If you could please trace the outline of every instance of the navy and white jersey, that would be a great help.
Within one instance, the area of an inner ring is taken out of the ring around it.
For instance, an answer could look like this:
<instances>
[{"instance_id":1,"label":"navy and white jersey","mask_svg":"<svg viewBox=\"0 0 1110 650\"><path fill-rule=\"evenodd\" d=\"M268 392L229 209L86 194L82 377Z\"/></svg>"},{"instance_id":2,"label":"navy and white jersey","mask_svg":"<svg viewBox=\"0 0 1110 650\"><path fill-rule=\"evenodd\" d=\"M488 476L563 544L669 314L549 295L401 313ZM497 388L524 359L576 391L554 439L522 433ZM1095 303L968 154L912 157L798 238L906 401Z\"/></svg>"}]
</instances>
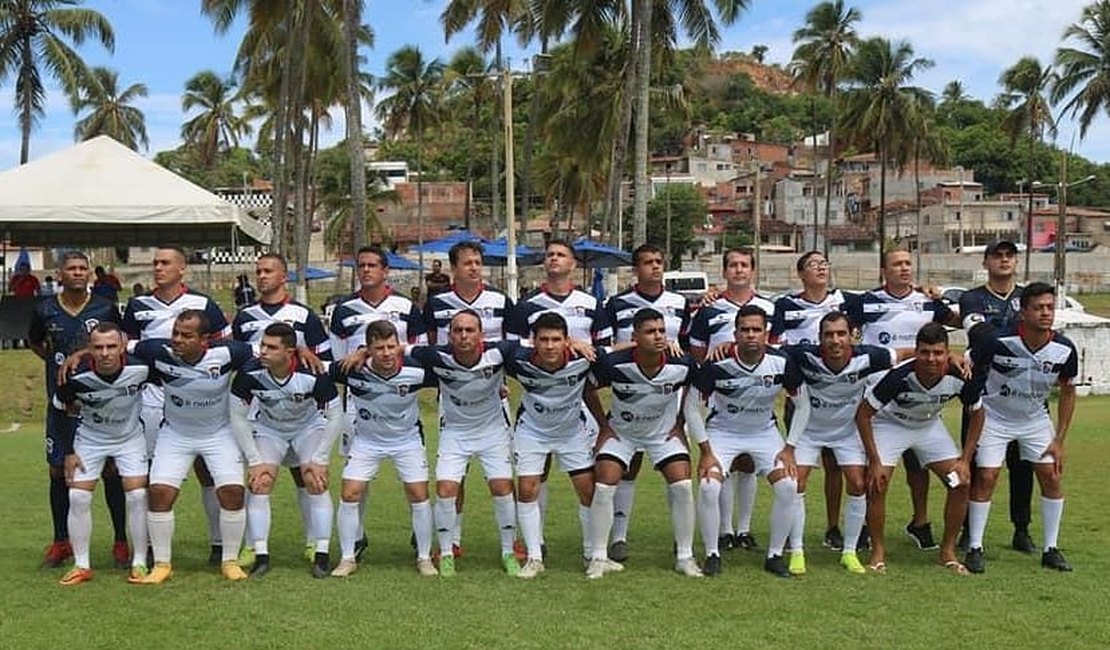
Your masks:
<instances>
[{"instance_id":1,"label":"navy and white jersey","mask_svg":"<svg viewBox=\"0 0 1110 650\"><path fill-rule=\"evenodd\" d=\"M862 331L861 343L897 349L915 347L917 333L923 325L929 322L947 322L951 316L951 310L941 301L929 297L919 290L912 290L904 296L898 297L892 295L883 286L860 294L858 300L849 301L849 317Z\"/></svg>"},{"instance_id":2,"label":"navy and white jersey","mask_svg":"<svg viewBox=\"0 0 1110 650\"><path fill-rule=\"evenodd\" d=\"M1078 375L1078 355L1074 344L1062 334L1055 333L1047 343L1035 351L1030 349L1023 340L1020 329L998 336L971 350L974 366L986 368L986 383L983 400L989 418L995 426L1011 430L1026 431L1042 428L1050 424L1047 400L1053 385L1069 382Z\"/></svg>"},{"instance_id":3,"label":"navy and white jersey","mask_svg":"<svg viewBox=\"0 0 1110 650\"><path fill-rule=\"evenodd\" d=\"M203 311L209 320L210 328L206 333L217 338L228 338L231 334L231 329L222 311L216 303L206 295L186 288L184 292L171 302L164 302L153 293L130 297L121 322L121 327L131 340L168 339L172 336L173 322L182 311L193 309Z\"/></svg>"},{"instance_id":4,"label":"navy and white jersey","mask_svg":"<svg viewBox=\"0 0 1110 650\"><path fill-rule=\"evenodd\" d=\"M232 327L232 336L235 340L251 344L256 347L261 341L265 329L270 325L276 323L285 323L291 326L296 333L298 346L307 347L323 360L331 360L331 342L325 329L319 318L311 308L297 301L288 300L272 304L258 302L240 309L233 320Z\"/></svg>"},{"instance_id":5,"label":"navy and white jersey","mask_svg":"<svg viewBox=\"0 0 1110 650\"><path fill-rule=\"evenodd\" d=\"M152 365L154 377L163 385L165 397L164 418L167 425L178 434L191 437L206 437L230 426L229 390L231 382L231 373L238 370L253 358L253 350L249 345L234 341L217 342L208 347L197 362L190 364L174 354L168 339L148 339L137 343L133 352L135 356Z\"/></svg>"},{"instance_id":6,"label":"navy and white jersey","mask_svg":"<svg viewBox=\"0 0 1110 650\"><path fill-rule=\"evenodd\" d=\"M841 433L849 425L854 429L854 417L867 385L866 379L869 375L890 369L897 358L892 349L866 345L853 346L852 354L847 363L838 373L830 370L823 360L818 345L783 346L783 351L793 359L792 371L785 376L785 389L794 394L804 383L807 387L811 410L806 430L812 432Z\"/></svg>"},{"instance_id":7,"label":"navy and white jersey","mask_svg":"<svg viewBox=\"0 0 1110 650\"><path fill-rule=\"evenodd\" d=\"M480 316L484 342L498 342L510 337L505 329L506 321L513 309L513 302L503 293L483 286L477 296L471 301L464 300L454 289L429 296L425 304L423 315L429 333L435 331L436 344L443 345L448 343L448 330L451 319L460 311L470 309Z\"/></svg>"},{"instance_id":8,"label":"navy and white jersey","mask_svg":"<svg viewBox=\"0 0 1110 650\"><path fill-rule=\"evenodd\" d=\"M759 306L767 315L769 324L774 314L775 306L770 300L754 292L752 296L746 303L736 303L723 294L717 300L700 308L694 316L690 329L690 346L711 349L722 343L729 343L735 341L735 321L738 310L747 305Z\"/></svg>"},{"instance_id":9,"label":"navy and white jersey","mask_svg":"<svg viewBox=\"0 0 1110 650\"><path fill-rule=\"evenodd\" d=\"M774 313L771 322L771 335L780 343L784 345L811 344L819 345L819 327L821 319L827 314L834 311L846 311L845 303L849 300L849 295L837 290L826 292L825 298L818 302L811 302L803 297L803 291L780 297L774 302Z\"/></svg>"},{"instance_id":10,"label":"navy and white jersey","mask_svg":"<svg viewBox=\"0 0 1110 650\"><path fill-rule=\"evenodd\" d=\"M65 385L59 387L54 397L55 408L64 409L67 404L76 404L79 408L79 422L76 435L92 443L111 444L142 433L142 424L140 418L142 406L142 385L149 380L150 368L148 364L131 355L126 355L121 369L113 375L100 375L95 370L95 364L85 360Z\"/></svg>"},{"instance_id":11,"label":"navy and white jersey","mask_svg":"<svg viewBox=\"0 0 1110 650\"><path fill-rule=\"evenodd\" d=\"M633 317L640 309L651 308L663 315L666 328L667 341L678 341L680 336L686 334L690 325L690 316L686 308L686 300L681 294L665 290L654 296L643 293L634 285L632 288L612 296L605 305L608 321L613 329L613 343L631 342Z\"/></svg>"},{"instance_id":12,"label":"navy and white jersey","mask_svg":"<svg viewBox=\"0 0 1110 650\"><path fill-rule=\"evenodd\" d=\"M688 356L673 357L666 352L663 366L651 377L646 376L637 362L639 356L636 349L628 349L610 354L600 350L594 372L595 383L599 386L609 386L611 390L609 423L618 436L629 436L642 439L665 437L675 425L680 406L679 396L684 388L692 382L696 366L695 362Z\"/></svg>"},{"instance_id":13,"label":"navy and white jersey","mask_svg":"<svg viewBox=\"0 0 1110 650\"><path fill-rule=\"evenodd\" d=\"M332 364L329 375L333 382L347 386L348 411L358 415L354 421L355 434L368 440L377 448L389 449L409 446L415 441L422 441L422 433L417 395L420 389L436 385L434 375L411 357L406 356L395 373L388 376L376 374L367 363L347 373L342 372L339 364Z\"/></svg>"},{"instance_id":14,"label":"navy and white jersey","mask_svg":"<svg viewBox=\"0 0 1110 650\"><path fill-rule=\"evenodd\" d=\"M875 418L894 422L904 427L914 429L926 429L941 413L946 404L954 398L959 398L966 409L972 411L982 407L983 382L977 379L965 380L956 370L951 370L931 387L924 386L914 371L915 361L911 359L901 363L888 372L878 383L867 390L866 401L877 411Z\"/></svg>"},{"instance_id":15,"label":"navy and white jersey","mask_svg":"<svg viewBox=\"0 0 1110 650\"><path fill-rule=\"evenodd\" d=\"M990 324L999 332L1011 330L1016 327L1020 306L1020 296L1022 287L1016 285L1007 295L1000 295L990 290L985 284L964 292L959 299L959 308L963 329L971 329L974 325L985 322Z\"/></svg>"},{"instance_id":16,"label":"navy and white jersey","mask_svg":"<svg viewBox=\"0 0 1110 650\"><path fill-rule=\"evenodd\" d=\"M252 359L239 370L231 385L231 393L248 404L257 405L257 425L280 433L295 434L317 426L323 421L319 412L333 405L338 406L338 393L334 383L328 375L316 375L297 366L286 378L280 380L273 376L258 359Z\"/></svg>"},{"instance_id":17,"label":"navy and white jersey","mask_svg":"<svg viewBox=\"0 0 1110 650\"><path fill-rule=\"evenodd\" d=\"M573 290L565 296L559 296L548 292L542 287L525 297L514 307L509 322L508 331L524 340L531 340L531 326L542 313L553 312L562 316L567 322L569 338L594 341L599 344L607 344L613 336L611 324L607 320L604 309L600 308L595 297L578 289Z\"/></svg>"},{"instance_id":18,"label":"navy and white jersey","mask_svg":"<svg viewBox=\"0 0 1110 650\"><path fill-rule=\"evenodd\" d=\"M546 370L534 361L534 349L512 342L507 342L500 345L505 361L504 367L506 374L516 379L523 388L517 420L517 428L523 427L546 438L568 438L579 434L581 429L582 395L593 364L581 357L568 359L562 367L553 371Z\"/></svg>"},{"instance_id":19,"label":"navy and white jersey","mask_svg":"<svg viewBox=\"0 0 1110 650\"><path fill-rule=\"evenodd\" d=\"M746 366L735 353L715 362L705 363L697 369L693 381L694 385L709 401L710 411L706 421L707 429L737 436L764 431L769 427L776 426L773 408L776 396L783 390L786 374L796 374L792 367L794 363L785 353L775 349L768 349L761 359L753 366Z\"/></svg>"},{"instance_id":20,"label":"navy and white jersey","mask_svg":"<svg viewBox=\"0 0 1110 650\"><path fill-rule=\"evenodd\" d=\"M504 380L504 356L498 346L483 348L476 363L469 366L459 363L453 356L451 346L417 346L410 349L410 353L413 358L434 374L440 390L440 430L448 429L461 436L478 438L503 429L508 425L500 394Z\"/></svg>"},{"instance_id":21,"label":"navy and white jersey","mask_svg":"<svg viewBox=\"0 0 1110 650\"><path fill-rule=\"evenodd\" d=\"M365 343L365 330L369 323L381 320L388 320L396 327L400 343L422 343L426 341L426 326L417 307L409 298L395 294L390 290L378 304L372 304L363 299L359 293L355 293L336 306L332 314L330 326L332 356L337 359L343 358Z\"/></svg>"},{"instance_id":22,"label":"navy and white jersey","mask_svg":"<svg viewBox=\"0 0 1110 650\"><path fill-rule=\"evenodd\" d=\"M35 303L29 327L28 339L32 344L44 346L46 353L46 388L48 398L54 394L58 367L63 363L66 357L88 344L88 334L101 322L119 322L119 314L117 305L97 295L92 295L78 314L71 314L61 306L58 296L41 299Z\"/></svg>"}]
</instances>

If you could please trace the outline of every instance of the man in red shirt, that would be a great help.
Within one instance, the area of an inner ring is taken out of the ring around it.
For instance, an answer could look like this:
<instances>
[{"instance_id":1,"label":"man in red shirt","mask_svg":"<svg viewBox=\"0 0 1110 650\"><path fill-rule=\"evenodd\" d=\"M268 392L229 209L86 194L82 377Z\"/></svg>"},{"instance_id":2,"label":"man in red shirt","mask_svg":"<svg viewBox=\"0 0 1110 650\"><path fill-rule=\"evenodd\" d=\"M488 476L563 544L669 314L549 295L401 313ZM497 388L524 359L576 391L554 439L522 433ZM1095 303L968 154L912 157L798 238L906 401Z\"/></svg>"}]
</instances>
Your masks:
<instances>
[{"instance_id":1,"label":"man in red shirt","mask_svg":"<svg viewBox=\"0 0 1110 650\"><path fill-rule=\"evenodd\" d=\"M17 266L15 274L12 275L9 281L9 289L10 293L17 297L35 297L38 293L40 286L39 280L30 272L30 265L25 262Z\"/></svg>"}]
</instances>

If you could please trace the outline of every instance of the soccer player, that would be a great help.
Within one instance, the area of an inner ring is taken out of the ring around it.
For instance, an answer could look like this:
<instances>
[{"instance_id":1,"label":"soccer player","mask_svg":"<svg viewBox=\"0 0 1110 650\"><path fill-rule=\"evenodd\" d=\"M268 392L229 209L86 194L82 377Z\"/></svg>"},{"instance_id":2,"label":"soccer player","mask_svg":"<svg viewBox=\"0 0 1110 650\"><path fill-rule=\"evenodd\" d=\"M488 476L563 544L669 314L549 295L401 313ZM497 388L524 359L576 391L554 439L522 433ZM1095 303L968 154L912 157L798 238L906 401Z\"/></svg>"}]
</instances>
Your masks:
<instances>
[{"instance_id":1,"label":"soccer player","mask_svg":"<svg viewBox=\"0 0 1110 650\"><path fill-rule=\"evenodd\" d=\"M419 389L436 385L433 374L409 356L404 356L396 327L392 321L378 320L367 325L365 332L365 360L346 372L338 363L331 367L331 377L348 388L350 409L356 416L354 433L343 472L341 499L338 511L338 529L342 558L330 575L337 577L348 577L358 569L356 544L363 534L360 504L364 502L368 483L375 477L382 462L390 459L397 469L410 505L411 522L417 549L417 571L424 576L438 575L431 558L433 515L428 486L428 466L417 396Z\"/></svg>"},{"instance_id":2,"label":"soccer player","mask_svg":"<svg viewBox=\"0 0 1110 650\"><path fill-rule=\"evenodd\" d=\"M498 347L486 348L482 342L481 318L472 310L463 310L452 318L449 329L449 344L445 346L416 346L410 349L411 356L435 375L440 391L440 427L435 475L437 496L435 519L441 554L439 570L442 577L453 577L456 571L452 545L455 524L457 491L470 459L476 457L482 466L493 499L495 518L499 528L502 565L508 575L516 576L521 568L513 552L516 518L516 510L513 495L511 454L509 429L500 394L504 381L504 355Z\"/></svg>"},{"instance_id":3,"label":"soccer player","mask_svg":"<svg viewBox=\"0 0 1110 650\"><path fill-rule=\"evenodd\" d=\"M934 322L923 325L916 336L914 358L899 364L868 390L856 413L856 424L868 458L869 499L867 516L872 548L870 566L881 573L886 568L885 519L885 500L891 474L904 451L911 448L922 464L939 476L947 489L943 532L939 560L947 568L958 575L969 573L956 557L956 539L966 512L970 479L969 464L973 449L958 451L941 418L941 412L947 402L958 397L972 414L970 435L977 439L983 427L982 382L964 378L959 370L951 366L948 345L948 335L943 325Z\"/></svg>"},{"instance_id":4,"label":"soccer player","mask_svg":"<svg viewBox=\"0 0 1110 650\"><path fill-rule=\"evenodd\" d=\"M153 365L155 377L165 388L164 422L159 431L150 472L148 528L154 554L154 567L148 575L137 581L142 584L160 584L172 576L172 543L175 521L173 506L189 467L198 456L203 458L211 474L220 508L221 574L228 580L242 580L248 577L239 565L237 559L246 523L244 508L243 457L248 462L251 486L273 480L273 475L266 472L253 439L240 428L232 428L230 420L230 393L231 373L239 370L254 357L252 347L236 341L211 342L207 334L212 328L205 311L186 309L174 319L170 339L147 339L134 346L133 355Z\"/></svg>"},{"instance_id":5,"label":"soccer player","mask_svg":"<svg viewBox=\"0 0 1110 650\"><path fill-rule=\"evenodd\" d=\"M721 517L719 502L723 477L719 468L731 467L735 458L745 454L751 457L756 474L767 477L774 492L771 514L771 528L764 568L779 577L792 577L783 560L783 548L795 517L797 483L775 459L783 447L783 439L776 426L773 409L775 398L783 389L785 375L793 374L792 361L784 353L767 347L767 314L757 305L745 305L737 311L735 330L735 348L728 357L702 365L695 374L694 385L711 404L707 423L708 445L719 464L700 480L699 518L706 555L703 571L707 576L719 575L722 569L719 544Z\"/></svg>"},{"instance_id":6,"label":"soccer player","mask_svg":"<svg viewBox=\"0 0 1110 650\"><path fill-rule=\"evenodd\" d=\"M633 252L632 259L636 282L632 287L611 297L605 306L608 322L613 326L613 339L615 343L626 343L632 341L632 323L635 313L640 309L650 307L663 315L666 328L667 341L677 342L688 334L690 318L685 299L681 294L665 290L663 282L664 264L664 252L657 246L651 243L642 245ZM609 548L609 559L623 562L628 558L627 537L634 504L635 482L642 464L643 452L638 450L630 462L628 472L621 478L614 500L614 511L613 540Z\"/></svg>"},{"instance_id":7,"label":"soccer player","mask_svg":"<svg viewBox=\"0 0 1110 650\"><path fill-rule=\"evenodd\" d=\"M794 359L795 372L786 376L784 386L791 394L795 409L786 444L780 456L790 475L797 475L796 520L790 534L789 572L797 576L806 572L803 543L805 524L805 493L808 475L818 463L822 448L831 448L844 475L848 492L844 542L840 562L843 567L854 574L866 572L855 552L866 517L865 451L855 425L855 409L865 391L867 376L891 368L898 358L892 350L873 346L852 346L851 328L847 317L838 310L824 315L819 324L820 346L800 345L782 348Z\"/></svg>"},{"instance_id":8,"label":"soccer player","mask_svg":"<svg viewBox=\"0 0 1110 650\"><path fill-rule=\"evenodd\" d=\"M736 314L741 307L750 304L760 307L769 316L773 316L775 308L771 301L757 293L754 288L756 273L754 253L749 249L734 248L726 251L722 258L722 275L727 288L711 302L701 307L695 315L690 327L690 355L699 362L704 361L709 351L720 345L733 343ZM726 549L737 548L755 551L759 547L751 531L751 520L758 484L750 459L746 457L738 457L737 465L729 468L729 475L722 489L720 501L722 542ZM735 531L732 523L734 496L739 503L739 515Z\"/></svg>"},{"instance_id":9,"label":"soccer player","mask_svg":"<svg viewBox=\"0 0 1110 650\"><path fill-rule=\"evenodd\" d=\"M1015 283L1018 249L1012 242L1002 240L988 246L984 253L983 266L989 275L986 283L963 293L958 304L963 326L968 333L969 341L973 342L981 338L990 340L993 333L1011 331L1016 325L1020 311L1019 296L1022 288ZM1012 547L1020 552L1033 553L1038 550L1027 529L1031 521L1031 503L1033 492L1033 463L1021 460L1019 443L1012 442L1007 446L1006 463L1010 494L1009 502L1010 520L1014 527ZM968 417L965 412L961 429L961 439L966 441Z\"/></svg>"},{"instance_id":10,"label":"soccer player","mask_svg":"<svg viewBox=\"0 0 1110 650\"><path fill-rule=\"evenodd\" d=\"M796 261L796 270L803 287L802 291L780 297L775 301L774 314L771 325L771 341L786 345L819 344L818 324L823 316L832 311L846 311L845 304L851 297L838 290L829 290L830 264L821 251L807 251ZM823 448L822 455L827 524L823 545L835 551L843 550L843 536L839 528L841 497L843 489L843 479L835 457L828 448ZM792 402L788 401L784 418L788 427L792 414Z\"/></svg>"},{"instance_id":11,"label":"soccer player","mask_svg":"<svg viewBox=\"0 0 1110 650\"><path fill-rule=\"evenodd\" d=\"M556 457L561 468L567 472L579 499L579 519L582 529L585 559L592 555L586 543L588 539L589 506L593 498L593 445L580 423L580 405L583 401L583 391L595 391L586 382L593 364L585 357L573 356L565 319L557 313L547 312L539 316L533 324L532 347L524 347L515 342L504 343L500 347L504 353L506 374L517 379L523 388L513 439L514 455L518 478L517 507L521 531L527 547L527 560L517 576L526 579L534 578L544 571L542 521L538 501L540 481L549 455Z\"/></svg>"},{"instance_id":12,"label":"soccer player","mask_svg":"<svg viewBox=\"0 0 1110 650\"><path fill-rule=\"evenodd\" d=\"M862 293L857 300L849 302L849 315L855 324L861 328L861 344L879 346L908 353L914 349L917 333L924 324L932 321L958 328L960 319L940 299L932 298L914 287L914 276L911 253L905 250L887 250L882 257L884 286ZM903 457L913 508L913 518L904 528L905 533L921 551L937 549L928 515L928 502L929 474L910 448ZM878 376L871 383L878 381Z\"/></svg>"},{"instance_id":13,"label":"soccer player","mask_svg":"<svg viewBox=\"0 0 1110 650\"><path fill-rule=\"evenodd\" d=\"M1044 530L1041 566L1061 571L1073 570L1057 546L1064 503L1062 484L1064 461L1064 443L1074 413L1076 393L1072 381L1078 373L1078 356L1073 342L1052 330L1055 313L1055 290L1045 283L1033 282L1021 290L1019 323L1015 331L1002 333L991 341L978 342L971 350L974 365L987 369L984 403L986 416L981 437L977 441L970 430L967 445L976 449L976 466L969 506L969 550L964 562L970 571L981 574L985 569L983 542L993 491L1010 441L1018 442L1021 459L1032 463L1041 491L1041 508ZM1059 389L1056 426L1051 421L1047 400L1054 385Z\"/></svg>"},{"instance_id":14,"label":"soccer player","mask_svg":"<svg viewBox=\"0 0 1110 650\"><path fill-rule=\"evenodd\" d=\"M309 369L318 364L319 359L331 361L330 339L320 319L310 307L292 299L286 285L288 273L286 260L278 254L268 253L259 257L255 264L258 301L239 309L232 323L232 338L250 344L257 350L260 346L264 330L274 323L288 323L296 333L297 355ZM308 560L315 560L318 538L312 531L312 497L305 485L298 467L290 466L289 471L296 485L297 500L304 530L306 534L305 553ZM252 527L252 518L248 515L248 524L241 564L252 566L254 547L251 542L256 541ZM247 492L247 507L250 514L253 492ZM297 462L294 453L284 459L288 464Z\"/></svg>"},{"instance_id":15,"label":"soccer player","mask_svg":"<svg viewBox=\"0 0 1110 650\"><path fill-rule=\"evenodd\" d=\"M333 512L328 486L328 466L331 450L344 424L342 410L334 383L328 375L317 375L297 364L297 333L290 324L278 322L266 326L259 344L259 356L242 367L231 385L232 399L230 405L231 426L238 429L237 439L252 435L252 424L247 417L252 404L257 405L257 417L253 424L253 434L263 472L275 475L281 460L291 453L309 480L304 480L310 514L307 532L314 542L313 577L326 578L330 570L329 550ZM251 496L247 502L247 516L253 536L255 560L250 573L251 577L261 577L271 569L268 542L271 519L270 496L274 484L267 482L251 486Z\"/></svg>"},{"instance_id":16,"label":"soccer player","mask_svg":"<svg viewBox=\"0 0 1110 650\"><path fill-rule=\"evenodd\" d=\"M676 559L675 570L685 576L700 577L702 573L694 558L692 548L695 520L689 451L682 437L683 423L676 394L684 395L683 411L689 414L686 419L693 428L701 423L696 396L687 395L695 368L695 362L687 356L674 357L669 354L665 320L661 312L643 307L633 318L633 338L637 347L599 356L595 373L598 386L611 386L610 414L607 419L595 400L589 404L600 425L595 462L595 491L590 510L590 546L592 557L585 572L588 579L599 579L608 571L618 571L623 567L607 558L607 546L614 517L613 499L620 479L637 449L643 448L666 481L675 542ZM701 436L695 436L703 451L700 463L712 463L703 431ZM699 469L707 472L710 468L699 465Z\"/></svg>"},{"instance_id":17,"label":"soccer player","mask_svg":"<svg viewBox=\"0 0 1110 650\"><path fill-rule=\"evenodd\" d=\"M133 547L137 550L131 561L130 580L139 579L147 573L145 554L147 546L147 455L140 417L142 404L141 388L149 376L149 366L125 354L123 336L116 322L104 321L97 324L89 335L90 362L86 362L54 395L56 407L72 410L80 416L75 438L65 446L65 471L69 492L68 527L74 552L75 567L62 578L61 584L69 587L93 579L89 555L89 548L92 529L91 500L97 481L108 458L114 460L125 494L127 515Z\"/></svg>"},{"instance_id":18,"label":"soccer player","mask_svg":"<svg viewBox=\"0 0 1110 650\"><path fill-rule=\"evenodd\" d=\"M213 339L227 338L231 333L231 329L218 305L207 295L191 290L183 281L187 266L186 254L182 248L170 244L157 247L153 260L154 289L148 294L130 297L120 325L130 341L170 338L177 316L185 310L201 310L205 315L205 321L211 329L202 334ZM220 507L212 477L202 460L198 460L194 468L201 490L202 500L207 521L210 541L209 563L218 565L221 556ZM144 390L143 424L149 453L153 453L160 425L164 416L163 386L151 381Z\"/></svg>"},{"instance_id":19,"label":"soccer player","mask_svg":"<svg viewBox=\"0 0 1110 650\"><path fill-rule=\"evenodd\" d=\"M65 440L73 437L73 421L51 403L57 386L59 367L69 355L84 348L90 331L102 322L119 322L119 312L116 304L88 292L89 263L86 254L71 250L62 256L58 273L63 289L55 296L37 301L33 310L27 339L31 350L44 360L47 398L45 430L46 458L49 467L50 501L54 532L53 541L44 552L43 567L58 567L73 555L67 528L67 518L70 505L64 470ZM104 465L105 498L111 517L115 535L112 553L117 566L125 569L129 560L125 520L125 498L120 478L110 462Z\"/></svg>"}]
</instances>

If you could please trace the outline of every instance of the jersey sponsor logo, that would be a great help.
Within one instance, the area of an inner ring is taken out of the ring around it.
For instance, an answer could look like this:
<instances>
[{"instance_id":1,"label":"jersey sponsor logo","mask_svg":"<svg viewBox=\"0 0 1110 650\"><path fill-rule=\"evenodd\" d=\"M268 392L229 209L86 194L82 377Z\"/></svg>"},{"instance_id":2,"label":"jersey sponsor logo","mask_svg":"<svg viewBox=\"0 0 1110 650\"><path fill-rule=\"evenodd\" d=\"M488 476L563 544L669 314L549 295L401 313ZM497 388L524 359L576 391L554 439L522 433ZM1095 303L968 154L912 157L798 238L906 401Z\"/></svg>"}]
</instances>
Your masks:
<instances>
[{"instance_id":1,"label":"jersey sponsor logo","mask_svg":"<svg viewBox=\"0 0 1110 650\"><path fill-rule=\"evenodd\" d=\"M1015 297L1010 300L1011 309L1015 311L1020 311L1021 308L1020 303L1020 297Z\"/></svg>"},{"instance_id":2,"label":"jersey sponsor logo","mask_svg":"<svg viewBox=\"0 0 1110 650\"><path fill-rule=\"evenodd\" d=\"M891 342L892 338L891 334L885 331L881 331L878 336L878 341L883 345L887 345Z\"/></svg>"},{"instance_id":3,"label":"jersey sponsor logo","mask_svg":"<svg viewBox=\"0 0 1110 650\"><path fill-rule=\"evenodd\" d=\"M180 397L176 395L171 395L170 398L173 405L179 408L183 408L186 402Z\"/></svg>"},{"instance_id":4,"label":"jersey sponsor logo","mask_svg":"<svg viewBox=\"0 0 1110 650\"><path fill-rule=\"evenodd\" d=\"M54 355L54 363L60 366L65 362L66 356L61 352L56 352Z\"/></svg>"},{"instance_id":5,"label":"jersey sponsor logo","mask_svg":"<svg viewBox=\"0 0 1110 650\"><path fill-rule=\"evenodd\" d=\"M774 375L763 375L762 380L764 387L770 387L774 385L775 377Z\"/></svg>"},{"instance_id":6,"label":"jersey sponsor logo","mask_svg":"<svg viewBox=\"0 0 1110 650\"><path fill-rule=\"evenodd\" d=\"M96 328L99 323L99 320L90 318L85 320L84 323L86 333L90 333Z\"/></svg>"},{"instance_id":7,"label":"jersey sponsor logo","mask_svg":"<svg viewBox=\"0 0 1110 650\"><path fill-rule=\"evenodd\" d=\"M1042 372L1045 374L1051 374L1054 369L1055 363L1051 361L1042 361Z\"/></svg>"},{"instance_id":8,"label":"jersey sponsor logo","mask_svg":"<svg viewBox=\"0 0 1110 650\"><path fill-rule=\"evenodd\" d=\"M648 413L646 414L637 414L626 410L620 412L620 419L627 423L642 422L648 422L657 420L661 417L661 413L655 414Z\"/></svg>"},{"instance_id":9,"label":"jersey sponsor logo","mask_svg":"<svg viewBox=\"0 0 1110 650\"><path fill-rule=\"evenodd\" d=\"M221 366L217 365L207 367L207 373L211 379L219 379L221 372Z\"/></svg>"}]
</instances>

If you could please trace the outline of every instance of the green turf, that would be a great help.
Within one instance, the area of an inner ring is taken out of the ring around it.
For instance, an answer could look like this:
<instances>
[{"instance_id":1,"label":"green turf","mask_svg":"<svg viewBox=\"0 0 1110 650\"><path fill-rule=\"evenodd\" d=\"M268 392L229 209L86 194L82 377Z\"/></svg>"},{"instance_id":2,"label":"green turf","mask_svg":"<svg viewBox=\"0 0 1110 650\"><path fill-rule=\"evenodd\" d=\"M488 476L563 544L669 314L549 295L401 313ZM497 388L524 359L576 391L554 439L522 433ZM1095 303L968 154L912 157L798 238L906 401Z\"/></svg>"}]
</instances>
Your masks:
<instances>
[{"instance_id":1,"label":"green turf","mask_svg":"<svg viewBox=\"0 0 1110 650\"><path fill-rule=\"evenodd\" d=\"M645 476L640 485L630 541L632 557L625 572L594 582L584 580L578 558L580 545L575 504L564 476L552 482L547 539L551 551L547 572L535 581L512 580L500 573L491 505L475 472L471 477L465 532L466 554L453 581L419 578L408 545L409 518L395 475L387 470L371 487L368 517L371 546L361 570L349 579L312 580L300 555L302 538L288 477L283 477L274 501L273 571L262 580L227 584L205 562L208 541L195 483L188 482L179 502L173 580L159 588L126 585L123 572L107 568L111 533L101 497L94 500L93 582L70 589L55 584L63 570L40 570L37 563L50 532L42 454L40 377L36 361L27 351L0 352L0 371L10 386L0 404L0 431L20 422L17 431L4 433L0 470L6 481L0 498L5 544L0 560L0 648L179 648L329 647L444 648L483 647L529 648L790 646L805 647L1107 647L1110 631L1100 602L1110 594L1106 579L1106 492L1102 474L1110 449L1099 423L1110 416L1110 398L1081 398L1069 446L1065 488L1069 496L1060 543L1077 570L1068 576L1039 569L1038 559L1008 550L1005 489L996 503L987 537L989 567L985 576L953 577L934 565L935 555L914 550L896 528L909 517L905 484L897 477L890 498L890 569L886 576L845 574L819 542L825 514L816 476L809 500L808 575L787 582L761 572L761 558L739 550L725 555L725 574L717 579L688 580L671 572L671 537L663 487L657 475ZM766 541L770 490L761 485L754 524L757 538ZM940 488L934 483L931 510L935 522L941 515ZM1034 538L1039 538L1039 520L1035 515Z\"/></svg>"}]
</instances>

